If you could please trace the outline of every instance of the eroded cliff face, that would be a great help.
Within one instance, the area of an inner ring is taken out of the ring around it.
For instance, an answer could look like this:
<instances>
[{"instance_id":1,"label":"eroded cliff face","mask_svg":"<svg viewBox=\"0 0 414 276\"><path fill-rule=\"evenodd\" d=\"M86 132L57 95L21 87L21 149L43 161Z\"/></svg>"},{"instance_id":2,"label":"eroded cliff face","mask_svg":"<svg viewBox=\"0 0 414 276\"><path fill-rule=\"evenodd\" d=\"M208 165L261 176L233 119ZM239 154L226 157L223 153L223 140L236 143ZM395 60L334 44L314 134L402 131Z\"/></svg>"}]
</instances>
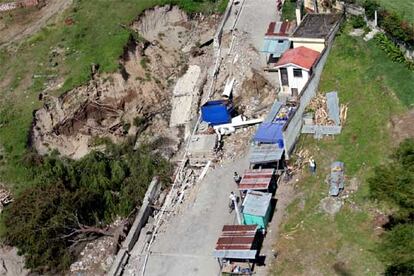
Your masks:
<instances>
[{"instance_id":1,"label":"eroded cliff face","mask_svg":"<svg viewBox=\"0 0 414 276\"><path fill-rule=\"evenodd\" d=\"M35 113L31 137L33 147L42 155L56 149L61 154L75 159L80 158L98 146L99 138L107 138L116 143L122 142L129 136L145 136L148 140L161 139L168 155L177 149L180 142L180 128L169 128L168 122L171 110L172 85L187 69L189 64L198 64L205 75L210 59L211 47L199 48L203 43L213 36L218 17L204 18L195 17L191 19L179 8L166 6L154 8L143 13L130 27L138 32L138 38L132 38L125 47L123 55L120 59L118 72L107 74L99 74L99 65L92 66L91 71L92 77L88 84L74 89L57 98L45 95L43 99L44 107Z\"/></svg>"}]
</instances>

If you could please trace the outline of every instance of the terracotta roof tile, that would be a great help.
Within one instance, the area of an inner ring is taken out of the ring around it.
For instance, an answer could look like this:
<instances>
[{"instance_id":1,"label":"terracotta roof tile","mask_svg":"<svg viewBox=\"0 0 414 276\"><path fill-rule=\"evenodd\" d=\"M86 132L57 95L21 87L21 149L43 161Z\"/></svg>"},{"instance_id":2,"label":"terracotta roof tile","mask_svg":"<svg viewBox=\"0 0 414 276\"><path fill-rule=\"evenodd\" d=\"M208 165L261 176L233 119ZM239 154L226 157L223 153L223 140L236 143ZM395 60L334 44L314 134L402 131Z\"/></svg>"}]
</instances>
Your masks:
<instances>
[{"instance_id":1,"label":"terracotta roof tile","mask_svg":"<svg viewBox=\"0 0 414 276\"><path fill-rule=\"evenodd\" d=\"M291 49L285 52L276 64L275 67L281 67L288 64L293 64L308 70L310 70L314 64L315 64L319 57L320 53L314 50L302 46L297 48Z\"/></svg>"}]
</instances>

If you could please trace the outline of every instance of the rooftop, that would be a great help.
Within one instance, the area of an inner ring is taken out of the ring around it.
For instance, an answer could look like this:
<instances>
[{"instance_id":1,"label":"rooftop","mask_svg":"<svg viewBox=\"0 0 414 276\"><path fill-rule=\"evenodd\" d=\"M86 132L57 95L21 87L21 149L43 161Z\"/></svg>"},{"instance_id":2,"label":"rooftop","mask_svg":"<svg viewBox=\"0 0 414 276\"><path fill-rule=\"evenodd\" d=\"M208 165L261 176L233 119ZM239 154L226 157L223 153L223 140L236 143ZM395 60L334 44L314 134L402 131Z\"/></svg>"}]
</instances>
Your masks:
<instances>
[{"instance_id":1,"label":"rooftop","mask_svg":"<svg viewBox=\"0 0 414 276\"><path fill-rule=\"evenodd\" d=\"M271 22L268 27L267 32L266 30L265 36L269 36L273 37L274 36L287 37L292 34L296 26L296 22L292 21L285 21L281 22Z\"/></svg>"},{"instance_id":2,"label":"rooftop","mask_svg":"<svg viewBox=\"0 0 414 276\"><path fill-rule=\"evenodd\" d=\"M250 259L255 259L257 251L255 247L255 239L257 231L257 225L225 225L223 227L221 235L217 241L213 255L218 258Z\"/></svg>"},{"instance_id":3,"label":"rooftop","mask_svg":"<svg viewBox=\"0 0 414 276\"><path fill-rule=\"evenodd\" d=\"M304 69L309 70L311 69L318 59L320 55L320 53L314 50L302 46L300 47L294 48L289 50L285 52L276 64L275 67L281 67L288 64L293 64Z\"/></svg>"},{"instance_id":4,"label":"rooftop","mask_svg":"<svg viewBox=\"0 0 414 276\"><path fill-rule=\"evenodd\" d=\"M266 193L254 191L249 191L251 192L248 192L243 202L243 211L241 211L245 214L249 214L251 215L264 217L265 216L270 205L271 197L272 199L272 194L270 193Z\"/></svg>"},{"instance_id":5,"label":"rooftop","mask_svg":"<svg viewBox=\"0 0 414 276\"><path fill-rule=\"evenodd\" d=\"M254 170L245 170L244 174L240 183L238 186L239 191L240 190L266 190L268 189L273 177L274 173L275 173L275 169L258 169Z\"/></svg>"},{"instance_id":6,"label":"rooftop","mask_svg":"<svg viewBox=\"0 0 414 276\"><path fill-rule=\"evenodd\" d=\"M340 14L307 14L303 19L292 35L292 37L317 38L327 38L341 18L343 16Z\"/></svg>"}]
</instances>

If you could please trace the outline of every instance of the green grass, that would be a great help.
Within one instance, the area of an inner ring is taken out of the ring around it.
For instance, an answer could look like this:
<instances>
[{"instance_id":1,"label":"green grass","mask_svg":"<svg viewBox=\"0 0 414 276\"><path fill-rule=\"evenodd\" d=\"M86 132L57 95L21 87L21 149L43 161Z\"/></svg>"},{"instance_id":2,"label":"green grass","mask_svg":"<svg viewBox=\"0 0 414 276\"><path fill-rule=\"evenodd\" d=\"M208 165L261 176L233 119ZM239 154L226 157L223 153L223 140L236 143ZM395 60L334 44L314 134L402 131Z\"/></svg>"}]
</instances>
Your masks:
<instances>
[{"instance_id":1,"label":"green grass","mask_svg":"<svg viewBox=\"0 0 414 276\"><path fill-rule=\"evenodd\" d=\"M372 42L365 43L361 38L355 38L343 34L337 37L323 73L320 85L321 92L338 91L341 103L349 103L348 119L342 133L334 138L327 138L320 141L314 140L312 136L301 137L298 147L309 149L318 164L318 175L312 178L306 170L298 186L299 192L303 193L304 206L299 204L300 200L295 200L288 209L288 217L285 222L276 249L279 254L273 270L275 275L304 275L311 272L324 275L379 275L383 270L383 266L373 251L378 238L374 233L372 210L378 207L368 199L367 177L372 173L372 168L387 159L392 149L389 129L387 125L391 116L405 111L414 103L412 83L414 83L414 74L400 64L392 63L380 49ZM347 183L355 176L360 184L358 191L351 195L339 213L333 217L322 212L319 207L320 200L327 196L328 187L324 182L326 176L329 172L329 164L336 159L345 162ZM350 30L346 28L344 34Z\"/></svg>"},{"instance_id":2,"label":"green grass","mask_svg":"<svg viewBox=\"0 0 414 276\"><path fill-rule=\"evenodd\" d=\"M63 83L60 89L49 91L49 94L58 95L73 88L86 83L90 78L90 69L92 64L100 64L100 72L111 72L118 69L118 60L132 32L127 26L144 10L159 4L174 3L179 5L188 12L203 12L208 13L224 11L228 0L198 2L189 0L130 0L114 1L110 0L88 1L74 0L72 6L63 13L54 23L47 26L25 41L10 49L0 49L0 144L5 150L5 158L0 160L0 180L14 185L17 189L27 186L31 181L27 176L26 170L21 164L26 149L33 111L41 107L42 103L38 99L38 95L46 86L51 78ZM64 22L66 18L74 19L74 24L68 26ZM62 54L56 56L51 55L55 48Z\"/></svg>"},{"instance_id":3,"label":"green grass","mask_svg":"<svg viewBox=\"0 0 414 276\"><path fill-rule=\"evenodd\" d=\"M395 0L391 1L387 0L377 0L380 5L386 9L392 11L393 11L399 14L405 19L412 23L414 23L414 1L410 0Z\"/></svg>"},{"instance_id":4,"label":"green grass","mask_svg":"<svg viewBox=\"0 0 414 276\"><path fill-rule=\"evenodd\" d=\"M292 0L286 0L283 5L282 10L282 21L287 20L291 21L296 19L296 12L295 14L296 6L296 1Z\"/></svg>"}]
</instances>

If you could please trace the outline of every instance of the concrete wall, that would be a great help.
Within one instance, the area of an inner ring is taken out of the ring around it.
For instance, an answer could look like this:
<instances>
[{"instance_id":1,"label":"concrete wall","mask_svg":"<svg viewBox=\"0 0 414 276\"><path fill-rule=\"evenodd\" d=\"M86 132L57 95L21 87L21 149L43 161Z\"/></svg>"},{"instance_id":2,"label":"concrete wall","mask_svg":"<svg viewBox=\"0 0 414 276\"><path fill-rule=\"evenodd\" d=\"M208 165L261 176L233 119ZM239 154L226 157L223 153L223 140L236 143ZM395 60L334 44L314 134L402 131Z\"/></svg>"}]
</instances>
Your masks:
<instances>
[{"instance_id":1,"label":"concrete wall","mask_svg":"<svg viewBox=\"0 0 414 276\"><path fill-rule=\"evenodd\" d=\"M290 118L288 122L285 126L283 130L283 134L285 150L285 156L288 160L292 151L301 132L303 121L303 115L306 107L314 96L315 96L318 88L321 75L335 37L335 35L339 28L341 22L340 21L331 34L327 41L327 46L321 54L316 66L314 67L313 74L301 93L301 96L299 104L294 114Z\"/></svg>"},{"instance_id":2,"label":"concrete wall","mask_svg":"<svg viewBox=\"0 0 414 276\"><path fill-rule=\"evenodd\" d=\"M325 42L323 41L310 41L312 40L307 41L306 39L302 39L301 41L293 41L293 47L296 48L303 46L313 50L317 51L321 53L324 50L325 46Z\"/></svg>"},{"instance_id":3,"label":"concrete wall","mask_svg":"<svg viewBox=\"0 0 414 276\"><path fill-rule=\"evenodd\" d=\"M129 253L133 248L135 244L139 237L141 230L146 223L148 219L152 212L151 204L155 201L159 194L161 186L159 181L157 177L154 177L148 188L144 198L143 203L135 219L133 224L130 229L128 234L119 251L111 267L110 272L107 274L111 276L116 276L121 275L125 264L127 263L129 257Z\"/></svg>"}]
</instances>

